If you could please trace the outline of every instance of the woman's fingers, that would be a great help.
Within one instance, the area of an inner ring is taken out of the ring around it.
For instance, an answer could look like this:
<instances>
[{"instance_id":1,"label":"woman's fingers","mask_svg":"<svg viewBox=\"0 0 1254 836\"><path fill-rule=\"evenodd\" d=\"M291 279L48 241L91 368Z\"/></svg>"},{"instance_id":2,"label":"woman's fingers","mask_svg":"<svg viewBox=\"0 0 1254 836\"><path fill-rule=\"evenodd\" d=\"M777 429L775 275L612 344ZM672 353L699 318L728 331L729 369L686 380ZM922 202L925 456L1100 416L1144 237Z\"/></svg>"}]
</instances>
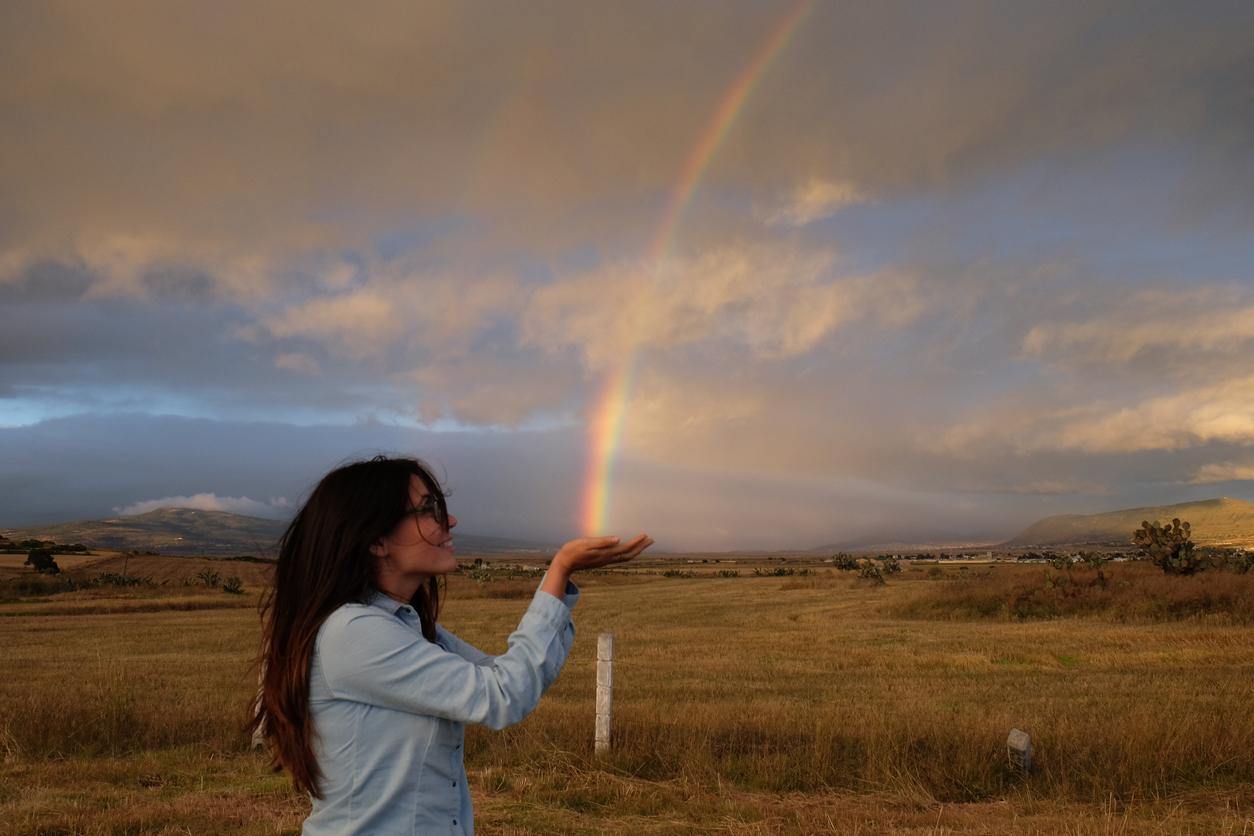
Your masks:
<instances>
[{"instance_id":1,"label":"woman's fingers","mask_svg":"<svg viewBox=\"0 0 1254 836\"><path fill-rule=\"evenodd\" d=\"M652 539L643 534L624 544L614 551L614 562L621 562L632 559L640 554L653 543Z\"/></svg>"},{"instance_id":2,"label":"woman's fingers","mask_svg":"<svg viewBox=\"0 0 1254 836\"><path fill-rule=\"evenodd\" d=\"M608 550L617 551L630 551L634 549L642 548L647 543L653 543L647 534L638 534L631 539L613 546Z\"/></svg>"},{"instance_id":3,"label":"woman's fingers","mask_svg":"<svg viewBox=\"0 0 1254 836\"><path fill-rule=\"evenodd\" d=\"M637 554L653 542L645 535L640 535L627 542L618 544L602 549L598 550L599 554L606 557L617 557L626 554Z\"/></svg>"}]
</instances>

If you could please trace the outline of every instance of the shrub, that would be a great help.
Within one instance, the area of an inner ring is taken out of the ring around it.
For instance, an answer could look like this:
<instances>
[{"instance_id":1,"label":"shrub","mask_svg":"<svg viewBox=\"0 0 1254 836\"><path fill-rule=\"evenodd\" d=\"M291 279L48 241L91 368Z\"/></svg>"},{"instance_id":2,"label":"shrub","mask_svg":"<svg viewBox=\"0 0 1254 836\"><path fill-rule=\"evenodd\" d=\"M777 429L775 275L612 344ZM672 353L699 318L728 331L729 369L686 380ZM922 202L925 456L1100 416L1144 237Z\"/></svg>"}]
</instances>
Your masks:
<instances>
[{"instance_id":1,"label":"shrub","mask_svg":"<svg viewBox=\"0 0 1254 836\"><path fill-rule=\"evenodd\" d=\"M754 576L776 577L805 576L810 574L809 569L805 568L797 569L792 567L778 566L780 567L766 568L756 567L753 571Z\"/></svg>"},{"instance_id":2,"label":"shrub","mask_svg":"<svg viewBox=\"0 0 1254 836\"><path fill-rule=\"evenodd\" d=\"M1203 552L1202 557L1210 568L1229 571L1239 574L1245 574L1254 568L1254 552L1233 549L1213 548L1212 549L1198 550Z\"/></svg>"},{"instance_id":3,"label":"shrub","mask_svg":"<svg viewBox=\"0 0 1254 836\"><path fill-rule=\"evenodd\" d=\"M50 595L73 590L76 586L72 579L63 575L56 577L45 575L19 575L0 584L0 598L11 596L37 596Z\"/></svg>"},{"instance_id":4,"label":"shrub","mask_svg":"<svg viewBox=\"0 0 1254 836\"><path fill-rule=\"evenodd\" d=\"M242 594L244 591L242 580L237 576L233 576L228 578L223 582L222 587L223 591L232 594Z\"/></svg>"},{"instance_id":5,"label":"shrub","mask_svg":"<svg viewBox=\"0 0 1254 836\"><path fill-rule=\"evenodd\" d=\"M242 554L240 555L229 556L220 559L227 561L246 562L260 564L272 564L278 561L274 558L260 557L249 554Z\"/></svg>"},{"instance_id":6,"label":"shrub","mask_svg":"<svg viewBox=\"0 0 1254 836\"><path fill-rule=\"evenodd\" d=\"M492 579L493 573L491 569L483 565L477 563L472 567L466 567L459 565L458 570L464 576L478 583L483 583Z\"/></svg>"},{"instance_id":7,"label":"shrub","mask_svg":"<svg viewBox=\"0 0 1254 836\"><path fill-rule=\"evenodd\" d=\"M1125 563L1107 570L1108 582L1104 585L1097 581L1096 570L1078 566L1070 576L1052 571L995 571L990 576L931 584L928 591L896 606L893 613L909 618L984 619L1015 621L1094 616L1120 622L1169 621L1199 617L1213 617L1239 624L1254 623L1254 573L1243 576L1204 572L1190 577L1167 576L1143 563Z\"/></svg>"},{"instance_id":8,"label":"shrub","mask_svg":"<svg viewBox=\"0 0 1254 836\"><path fill-rule=\"evenodd\" d=\"M1071 555L1055 555L1049 561L1051 566L1058 571L1065 571L1069 572L1075 565L1078 559Z\"/></svg>"},{"instance_id":9,"label":"shrub","mask_svg":"<svg viewBox=\"0 0 1254 836\"><path fill-rule=\"evenodd\" d=\"M1204 562L1195 550L1195 546L1191 539L1190 523L1172 519L1171 525L1160 525L1156 522L1143 521L1141 528L1134 532L1133 539L1136 546L1157 566L1168 574L1181 575L1191 575L1204 568Z\"/></svg>"},{"instance_id":10,"label":"shrub","mask_svg":"<svg viewBox=\"0 0 1254 836\"><path fill-rule=\"evenodd\" d=\"M1107 584L1104 568L1109 561L1108 556L1098 552L1081 552L1079 556L1079 561L1083 563L1085 567L1094 570L1095 574L1095 583L1104 588Z\"/></svg>"},{"instance_id":11,"label":"shrub","mask_svg":"<svg viewBox=\"0 0 1254 836\"><path fill-rule=\"evenodd\" d=\"M218 586L221 580L219 573L213 569L205 568L195 575L202 581L206 587L214 588Z\"/></svg>"},{"instance_id":12,"label":"shrub","mask_svg":"<svg viewBox=\"0 0 1254 836\"><path fill-rule=\"evenodd\" d=\"M668 569L662 572L662 577L673 578L690 578L694 577L694 572L676 569Z\"/></svg>"},{"instance_id":13,"label":"shrub","mask_svg":"<svg viewBox=\"0 0 1254 836\"><path fill-rule=\"evenodd\" d=\"M883 574L896 574L902 571L901 563L897 557L886 557L881 563L881 569Z\"/></svg>"},{"instance_id":14,"label":"shrub","mask_svg":"<svg viewBox=\"0 0 1254 836\"><path fill-rule=\"evenodd\" d=\"M104 586L121 587L154 586L155 584L151 577L140 577L122 573L106 572L92 579L89 583L93 586L100 587Z\"/></svg>"},{"instance_id":15,"label":"shrub","mask_svg":"<svg viewBox=\"0 0 1254 836\"><path fill-rule=\"evenodd\" d=\"M721 569L716 572L718 577L731 578L740 577L740 574L738 570L730 569Z\"/></svg>"}]
</instances>

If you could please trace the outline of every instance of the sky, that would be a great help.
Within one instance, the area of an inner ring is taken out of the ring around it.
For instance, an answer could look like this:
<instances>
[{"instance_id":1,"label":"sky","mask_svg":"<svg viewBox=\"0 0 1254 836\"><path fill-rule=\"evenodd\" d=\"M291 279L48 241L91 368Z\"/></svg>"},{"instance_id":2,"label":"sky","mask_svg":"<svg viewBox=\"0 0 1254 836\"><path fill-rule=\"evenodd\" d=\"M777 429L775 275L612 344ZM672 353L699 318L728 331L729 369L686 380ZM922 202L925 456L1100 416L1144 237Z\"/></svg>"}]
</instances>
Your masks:
<instances>
[{"instance_id":1,"label":"sky","mask_svg":"<svg viewBox=\"0 0 1254 836\"><path fill-rule=\"evenodd\" d=\"M380 452L421 456L445 476L464 532L557 541L589 531L646 532L673 549L800 548L857 541L1000 540L1041 517L1224 496L1254 499L1254 24L1250 3L536 2L49 3L0 7L0 527L129 514L169 503L283 518L335 464Z\"/></svg>"}]
</instances>

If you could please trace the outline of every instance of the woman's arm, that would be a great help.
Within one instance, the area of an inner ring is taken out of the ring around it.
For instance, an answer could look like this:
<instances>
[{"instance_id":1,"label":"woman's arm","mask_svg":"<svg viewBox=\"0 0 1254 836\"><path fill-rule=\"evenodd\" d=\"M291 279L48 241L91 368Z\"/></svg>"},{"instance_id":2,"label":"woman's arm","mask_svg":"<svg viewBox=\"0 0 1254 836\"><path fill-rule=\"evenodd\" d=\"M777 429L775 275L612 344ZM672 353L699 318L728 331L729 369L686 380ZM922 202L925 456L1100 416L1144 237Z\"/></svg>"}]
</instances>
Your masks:
<instances>
[{"instance_id":1,"label":"woman's arm","mask_svg":"<svg viewBox=\"0 0 1254 836\"><path fill-rule=\"evenodd\" d=\"M437 639L441 646L476 665L488 664L497 657L485 652L465 641L441 625L436 624ZM580 593L577 587L573 582L567 581L563 594L559 598L572 612L578 601ZM542 587L547 578L541 580Z\"/></svg>"},{"instance_id":2,"label":"woman's arm","mask_svg":"<svg viewBox=\"0 0 1254 836\"><path fill-rule=\"evenodd\" d=\"M479 665L490 663L494 657L475 647L438 624L436 628L437 640L440 645L447 650L474 664Z\"/></svg>"},{"instance_id":3,"label":"woman's arm","mask_svg":"<svg viewBox=\"0 0 1254 836\"><path fill-rule=\"evenodd\" d=\"M501 728L520 721L531 711L560 671L573 639L574 628L566 604L539 590L510 639L507 652L480 665L430 642L388 612L373 606L345 606L328 617L317 640L318 669L333 697L404 711Z\"/></svg>"}]
</instances>

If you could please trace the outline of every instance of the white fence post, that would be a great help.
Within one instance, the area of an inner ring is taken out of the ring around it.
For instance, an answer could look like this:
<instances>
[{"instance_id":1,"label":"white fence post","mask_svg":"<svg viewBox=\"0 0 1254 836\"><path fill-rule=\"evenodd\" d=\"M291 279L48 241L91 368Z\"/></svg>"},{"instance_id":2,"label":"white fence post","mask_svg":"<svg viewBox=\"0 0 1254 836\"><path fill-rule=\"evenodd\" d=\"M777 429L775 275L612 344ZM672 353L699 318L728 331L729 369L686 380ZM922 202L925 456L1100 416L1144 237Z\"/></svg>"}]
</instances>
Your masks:
<instances>
[{"instance_id":1,"label":"white fence post","mask_svg":"<svg viewBox=\"0 0 1254 836\"><path fill-rule=\"evenodd\" d=\"M613 683L613 652L614 638L612 633L601 633L598 638L597 652L595 739L594 746L595 755L605 755L610 749Z\"/></svg>"}]
</instances>

